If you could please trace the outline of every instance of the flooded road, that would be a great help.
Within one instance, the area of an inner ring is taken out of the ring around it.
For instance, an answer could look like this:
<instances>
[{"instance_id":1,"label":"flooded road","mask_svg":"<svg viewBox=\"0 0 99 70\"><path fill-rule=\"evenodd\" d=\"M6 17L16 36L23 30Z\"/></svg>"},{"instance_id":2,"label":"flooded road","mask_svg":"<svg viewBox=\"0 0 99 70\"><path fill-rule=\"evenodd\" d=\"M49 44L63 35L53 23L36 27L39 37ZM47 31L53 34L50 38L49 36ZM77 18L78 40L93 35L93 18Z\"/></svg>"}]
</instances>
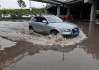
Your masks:
<instances>
[{"instance_id":1,"label":"flooded road","mask_svg":"<svg viewBox=\"0 0 99 70\"><path fill-rule=\"evenodd\" d=\"M99 26L97 25L93 25L91 22L89 26L89 23L87 23L79 22L78 26L81 27L85 34L87 34L87 38L81 42L76 43L78 44L70 45L71 46L66 45L63 47L60 46L56 44L57 45L48 45L46 46L42 45L42 46L38 44L39 45L35 45L31 42L26 42L29 40L21 41L17 41L16 45L10 46L12 47L5 48L5 50L1 50L0 53L0 70L99 70L99 36ZM16 36L16 32L14 32L14 34L13 40L20 38L22 38L17 36ZM11 33L7 33L10 38L11 39L13 38L9 36L11 35L9 34ZM76 38L74 41L79 40L81 39ZM72 40L67 41L66 39L67 42L72 43L68 41L72 41ZM25 34L29 34L26 32L26 33L22 32ZM4 34L1 32L2 34L0 35L4 35L5 33ZM84 35L80 35L83 36L80 38L84 37ZM3 29L1 30L5 32ZM19 36L20 34L17 33ZM19 30L18 30L19 32L21 31ZM8 31L9 32L12 30ZM3 25L2 27L4 27ZM29 39L31 39L30 37ZM33 38L32 40L34 40Z\"/></svg>"}]
</instances>

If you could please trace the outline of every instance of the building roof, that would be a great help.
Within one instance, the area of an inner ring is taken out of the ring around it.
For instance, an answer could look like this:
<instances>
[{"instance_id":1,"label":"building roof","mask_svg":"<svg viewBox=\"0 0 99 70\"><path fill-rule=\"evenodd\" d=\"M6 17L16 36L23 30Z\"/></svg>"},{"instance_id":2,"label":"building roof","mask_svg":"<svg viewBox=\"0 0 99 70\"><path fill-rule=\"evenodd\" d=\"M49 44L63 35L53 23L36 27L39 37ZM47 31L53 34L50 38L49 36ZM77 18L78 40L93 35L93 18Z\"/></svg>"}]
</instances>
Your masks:
<instances>
[{"instance_id":1,"label":"building roof","mask_svg":"<svg viewBox=\"0 0 99 70\"><path fill-rule=\"evenodd\" d=\"M62 5L62 2L57 0L32 0L30 1L35 1L47 3L58 5Z\"/></svg>"}]
</instances>

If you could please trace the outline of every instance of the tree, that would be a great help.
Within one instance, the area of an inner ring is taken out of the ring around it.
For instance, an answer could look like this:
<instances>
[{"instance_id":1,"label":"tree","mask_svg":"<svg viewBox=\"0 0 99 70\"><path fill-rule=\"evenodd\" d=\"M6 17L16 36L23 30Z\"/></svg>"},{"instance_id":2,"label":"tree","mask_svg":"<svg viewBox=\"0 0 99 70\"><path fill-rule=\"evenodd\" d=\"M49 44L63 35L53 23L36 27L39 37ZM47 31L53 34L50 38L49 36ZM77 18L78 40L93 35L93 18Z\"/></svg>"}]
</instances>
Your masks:
<instances>
[{"instance_id":1,"label":"tree","mask_svg":"<svg viewBox=\"0 0 99 70\"><path fill-rule=\"evenodd\" d=\"M6 10L3 10L3 14L7 14Z\"/></svg>"},{"instance_id":2,"label":"tree","mask_svg":"<svg viewBox=\"0 0 99 70\"><path fill-rule=\"evenodd\" d=\"M21 7L21 14L22 12L22 8L25 8L26 6L25 2L22 0L17 0L19 7Z\"/></svg>"}]
</instances>

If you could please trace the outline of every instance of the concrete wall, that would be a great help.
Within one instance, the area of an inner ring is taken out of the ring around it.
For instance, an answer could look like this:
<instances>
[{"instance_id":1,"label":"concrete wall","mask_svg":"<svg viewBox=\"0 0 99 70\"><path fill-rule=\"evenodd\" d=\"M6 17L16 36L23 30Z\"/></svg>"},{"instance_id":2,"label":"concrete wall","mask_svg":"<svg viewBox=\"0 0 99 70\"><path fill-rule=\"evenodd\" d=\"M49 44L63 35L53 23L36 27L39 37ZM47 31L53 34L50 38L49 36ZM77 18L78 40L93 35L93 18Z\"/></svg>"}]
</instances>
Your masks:
<instances>
[{"instance_id":1,"label":"concrete wall","mask_svg":"<svg viewBox=\"0 0 99 70\"><path fill-rule=\"evenodd\" d=\"M99 3L99 0L65 0L65 2L71 2L75 1L73 2L78 1L84 1L84 3Z\"/></svg>"},{"instance_id":2,"label":"concrete wall","mask_svg":"<svg viewBox=\"0 0 99 70\"><path fill-rule=\"evenodd\" d=\"M75 0L67 0L64 2L68 2L73 1Z\"/></svg>"},{"instance_id":3,"label":"concrete wall","mask_svg":"<svg viewBox=\"0 0 99 70\"><path fill-rule=\"evenodd\" d=\"M65 0L65 2L69 2L76 1L84 1L82 0Z\"/></svg>"},{"instance_id":4,"label":"concrete wall","mask_svg":"<svg viewBox=\"0 0 99 70\"><path fill-rule=\"evenodd\" d=\"M84 0L84 3L88 3L90 1L88 0Z\"/></svg>"},{"instance_id":5,"label":"concrete wall","mask_svg":"<svg viewBox=\"0 0 99 70\"><path fill-rule=\"evenodd\" d=\"M99 3L99 0L84 0L84 3Z\"/></svg>"}]
</instances>

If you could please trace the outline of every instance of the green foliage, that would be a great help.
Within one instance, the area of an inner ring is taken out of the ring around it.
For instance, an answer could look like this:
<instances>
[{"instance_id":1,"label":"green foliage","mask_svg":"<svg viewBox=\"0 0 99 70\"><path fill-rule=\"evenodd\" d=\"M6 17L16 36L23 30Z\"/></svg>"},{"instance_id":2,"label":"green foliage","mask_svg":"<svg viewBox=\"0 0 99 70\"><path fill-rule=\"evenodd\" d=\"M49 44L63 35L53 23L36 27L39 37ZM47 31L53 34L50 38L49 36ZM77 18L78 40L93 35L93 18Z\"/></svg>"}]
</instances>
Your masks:
<instances>
[{"instance_id":1,"label":"green foliage","mask_svg":"<svg viewBox=\"0 0 99 70\"><path fill-rule=\"evenodd\" d=\"M12 9L14 10L5 10L8 15L9 14L12 14L10 15L17 14L23 14L21 15L26 14L40 14L44 13L44 10L42 9L34 9L30 11L29 9L23 9L23 11L20 10L22 9L16 9L18 10ZM3 12L4 10L0 10L0 15L4 13Z\"/></svg>"},{"instance_id":2,"label":"green foliage","mask_svg":"<svg viewBox=\"0 0 99 70\"><path fill-rule=\"evenodd\" d=\"M12 13L11 18L16 19L20 19L21 17L21 15L17 14L13 14Z\"/></svg>"},{"instance_id":3,"label":"green foliage","mask_svg":"<svg viewBox=\"0 0 99 70\"><path fill-rule=\"evenodd\" d=\"M3 10L2 14L7 14L6 10Z\"/></svg>"},{"instance_id":4,"label":"green foliage","mask_svg":"<svg viewBox=\"0 0 99 70\"><path fill-rule=\"evenodd\" d=\"M27 11L31 14L40 14L44 13L44 10L42 9L34 9L30 11Z\"/></svg>"},{"instance_id":5,"label":"green foliage","mask_svg":"<svg viewBox=\"0 0 99 70\"><path fill-rule=\"evenodd\" d=\"M97 10L97 14L99 14L99 10Z\"/></svg>"}]
</instances>

